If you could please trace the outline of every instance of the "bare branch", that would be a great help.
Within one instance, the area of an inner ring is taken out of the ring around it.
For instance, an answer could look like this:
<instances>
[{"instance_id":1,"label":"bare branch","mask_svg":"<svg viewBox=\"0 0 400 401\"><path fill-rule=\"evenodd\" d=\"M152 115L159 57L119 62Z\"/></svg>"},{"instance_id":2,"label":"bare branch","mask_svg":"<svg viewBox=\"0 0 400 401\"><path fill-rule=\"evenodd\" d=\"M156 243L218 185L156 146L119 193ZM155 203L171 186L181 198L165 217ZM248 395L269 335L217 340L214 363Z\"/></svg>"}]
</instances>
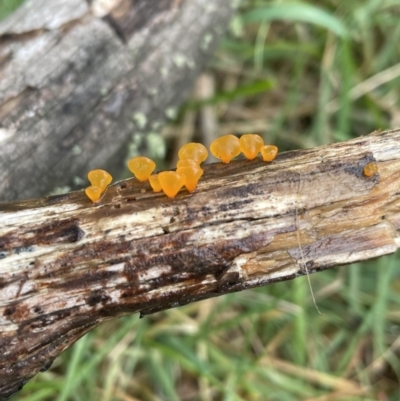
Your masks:
<instances>
[{"instance_id":1,"label":"bare branch","mask_svg":"<svg viewBox=\"0 0 400 401\"><path fill-rule=\"evenodd\" d=\"M0 205L0 393L4 398L16 392L31 377L41 370L48 368L56 356L85 333L105 320L130 313L139 312L143 315L200 300L296 277L311 272L392 253L398 248L400 222L400 130L396 129L320 148L282 153L271 165L260 161L236 161L226 166L219 163L205 166L205 173L196 192L192 194L183 191L173 200L152 192L148 185L131 180L122 181L110 187L100 204L92 204L81 190L66 195ZM380 172L371 177L364 176L363 167L371 162L377 162Z\"/></svg>"}]
</instances>

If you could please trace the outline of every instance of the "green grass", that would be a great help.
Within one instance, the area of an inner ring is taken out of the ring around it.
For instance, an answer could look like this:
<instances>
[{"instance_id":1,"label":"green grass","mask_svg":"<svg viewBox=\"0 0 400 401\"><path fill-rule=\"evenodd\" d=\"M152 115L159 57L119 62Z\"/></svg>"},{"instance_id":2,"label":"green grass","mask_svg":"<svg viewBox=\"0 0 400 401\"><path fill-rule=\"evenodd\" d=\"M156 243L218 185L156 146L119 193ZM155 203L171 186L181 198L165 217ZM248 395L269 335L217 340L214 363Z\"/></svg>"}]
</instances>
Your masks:
<instances>
[{"instance_id":1,"label":"green grass","mask_svg":"<svg viewBox=\"0 0 400 401\"><path fill-rule=\"evenodd\" d=\"M364 263L332 269L310 276L311 283L321 314L314 307L306 277L253 290L217 298L156 314L141 320L136 316L125 317L102 325L79 341L56 360L52 368L28 383L15 400L99 401L136 400L274 401L323 400L367 401L399 399L400 364L398 360L400 327L400 289L399 254ZM178 119L161 135L169 150L167 156L176 153L176 143L187 113L202 114L205 107L211 108L218 124L215 134L228 133L259 132L267 142L278 144L281 151L341 141L399 124L399 74L391 68L400 62L400 7L397 0L362 0L278 1L254 0L245 2L234 19L207 71L216 89L207 99L192 98L182 109ZM193 118L194 140L205 141L205 129ZM0 15L10 11L12 2L4 1L0 7Z\"/></svg>"}]
</instances>

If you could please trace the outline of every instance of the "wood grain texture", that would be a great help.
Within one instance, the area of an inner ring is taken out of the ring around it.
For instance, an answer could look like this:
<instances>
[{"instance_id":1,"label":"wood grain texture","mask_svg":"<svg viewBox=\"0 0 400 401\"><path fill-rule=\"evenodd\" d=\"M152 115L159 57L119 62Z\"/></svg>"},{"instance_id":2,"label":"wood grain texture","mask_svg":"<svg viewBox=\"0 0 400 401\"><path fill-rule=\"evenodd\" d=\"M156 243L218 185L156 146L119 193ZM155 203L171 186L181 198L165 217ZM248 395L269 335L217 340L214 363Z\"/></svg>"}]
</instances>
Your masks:
<instances>
[{"instance_id":1,"label":"wood grain texture","mask_svg":"<svg viewBox=\"0 0 400 401\"><path fill-rule=\"evenodd\" d=\"M14 393L33 375L49 367L56 356L85 333L103 321L130 313L140 312L141 316L203 299L289 279L331 267L393 253L399 246L400 212L400 130L392 130L324 147L283 153L272 163L242 160L225 165L220 163L204 166L205 173L196 192L191 194L183 190L172 200L159 193L153 193L149 185L131 179L111 185L100 204L92 204L82 191L34 200L0 204L0 395L4 398ZM371 177L364 176L363 169L370 162L378 163L379 172Z\"/></svg>"},{"instance_id":2,"label":"wood grain texture","mask_svg":"<svg viewBox=\"0 0 400 401\"><path fill-rule=\"evenodd\" d=\"M146 149L146 134L158 132L167 118L176 114L179 106L192 87L195 78L208 61L221 35L225 30L233 11L232 0L207 1L203 0L166 0L150 2L143 0L109 0L106 9L99 7L99 1L69 0L28 0L11 17L0 23L0 202L47 195L56 187L68 186L77 189L76 182L85 178L87 171L93 168L111 168L112 173L123 165L129 140L134 136L139 140L141 150Z\"/></svg>"}]
</instances>

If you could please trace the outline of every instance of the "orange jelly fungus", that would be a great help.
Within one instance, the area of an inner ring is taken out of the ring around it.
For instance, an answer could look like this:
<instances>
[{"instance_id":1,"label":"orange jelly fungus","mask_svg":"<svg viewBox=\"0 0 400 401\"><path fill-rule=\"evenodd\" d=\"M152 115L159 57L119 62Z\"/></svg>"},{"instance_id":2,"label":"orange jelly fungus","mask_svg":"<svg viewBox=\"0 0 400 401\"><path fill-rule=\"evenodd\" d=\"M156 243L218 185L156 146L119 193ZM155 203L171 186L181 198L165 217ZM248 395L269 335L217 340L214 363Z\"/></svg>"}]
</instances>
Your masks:
<instances>
[{"instance_id":1,"label":"orange jelly fungus","mask_svg":"<svg viewBox=\"0 0 400 401\"><path fill-rule=\"evenodd\" d=\"M208 151L204 145L200 143L196 143L192 142L184 145L179 149L178 155L179 159L183 160L186 159L194 160L197 164L200 164L207 159L208 155Z\"/></svg>"},{"instance_id":2,"label":"orange jelly fungus","mask_svg":"<svg viewBox=\"0 0 400 401\"><path fill-rule=\"evenodd\" d=\"M133 173L138 180L142 182L147 180L155 169L156 167L155 162L148 158L143 156L139 156L133 158L128 161L128 166L129 170Z\"/></svg>"},{"instance_id":3,"label":"orange jelly fungus","mask_svg":"<svg viewBox=\"0 0 400 401\"><path fill-rule=\"evenodd\" d=\"M100 199L103 192L100 187L94 186L90 186L85 189L86 196L87 195L92 202L98 202Z\"/></svg>"},{"instance_id":4,"label":"orange jelly fungus","mask_svg":"<svg viewBox=\"0 0 400 401\"><path fill-rule=\"evenodd\" d=\"M272 145L266 145L262 147L261 148L261 154L264 161L270 162L274 160L278 152L278 148L276 146Z\"/></svg>"},{"instance_id":5,"label":"orange jelly fungus","mask_svg":"<svg viewBox=\"0 0 400 401\"><path fill-rule=\"evenodd\" d=\"M235 157L239 155L241 151L240 146L240 141L236 136L232 135L226 135L216 139L212 142L210 146L210 150L213 155L224 163L228 163Z\"/></svg>"},{"instance_id":6,"label":"orange jelly fungus","mask_svg":"<svg viewBox=\"0 0 400 401\"><path fill-rule=\"evenodd\" d=\"M378 166L375 162L371 162L364 167L363 171L365 176L370 177L375 175L378 171Z\"/></svg>"},{"instance_id":7,"label":"orange jelly fungus","mask_svg":"<svg viewBox=\"0 0 400 401\"><path fill-rule=\"evenodd\" d=\"M158 174L160 184L162 189L166 195L170 198L174 198L183 186L186 180L185 176L181 173L170 171L165 171Z\"/></svg>"},{"instance_id":8,"label":"orange jelly fungus","mask_svg":"<svg viewBox=\"0 0 400 401\"><path fill-rule=\"evenodd\" d=\"M185 177L185 186L189 192L193 192L196 188L199 180L202 175L203 175L204 171L198 166L189 166L187 167L178 167L176 171L179 173L182 173Z\"/></svg>"},{"instance_id":9,"label":"orange jelly fungus","mask_svg":"<svg viewBox=\"0 0 400 401\"><path fill-rule=\"evenodd\" d=\"M161 185L159 181L158 175L157 174L149 176L149 180L150 184L154 192L160 192L162 189Z\"/></svg>"},{"instance_id":10,"label":"orange jelly fungus","mask_svg":"<svg viewBox=\"0 0 400 401\"><path fill-rule=\"evenodd\" d=\"M261 148L264 144L263 140L259 135L255 134L246 134L241 136L239 140L240 142L240 146L241 150L247 159L252 160L256 158Z\"/></svg>"},{"instance_id":11,"label":"orange jelly fungus","mask_svg":"<svg viewBox=\"0 0 400 401\"><path fill-rule=\"evenodd\" d=\"M177 164L177 168L184 167L197 167L200 165L193 160L191 159L181 159L183 160L178 160Z\"/></svg>"},{"instance_id":12,"label":"orange jelly fungus","mask_svg":"<svg viewBox=\"0 0 400 401\"><path fill-rule=\"evenodd\" d=\"M109 173L104 170L100 169L94 169L96 170L91 170L88 174L88 178L93 187L98 187L103 192L112 181L112 177Z\"/></svg>"}]
</instances>

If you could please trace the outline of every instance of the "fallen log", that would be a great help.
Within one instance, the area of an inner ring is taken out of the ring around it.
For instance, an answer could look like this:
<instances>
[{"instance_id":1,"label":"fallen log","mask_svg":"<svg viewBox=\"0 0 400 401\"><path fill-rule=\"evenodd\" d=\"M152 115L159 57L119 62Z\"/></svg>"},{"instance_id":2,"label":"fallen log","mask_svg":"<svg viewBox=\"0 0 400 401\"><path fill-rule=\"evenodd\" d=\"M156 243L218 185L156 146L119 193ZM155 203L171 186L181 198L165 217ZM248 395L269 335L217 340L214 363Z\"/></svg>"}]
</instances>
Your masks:
<instances>
[{"instance_id":1,"label":"fallen log","mask_svg":"<svg viewBox=\"0 0 400 401\"><path fill-rule=\"evenodd\" d=\"M399 245L400 213L400 130L396 129L322 147L281 153L273 163L239 160L226 165L219 163L204 166L205 173L196 192L190 194L183 190L172 200L160 193L153 193L149 185L131 179L112 184L99 204L92 204L82 191L39 199L0 204L0 399L6 399L20 389L34 375L49 368L54 358L84 334L104 321L138 311L143 316L203 299L290 279L306 274L395 252ZM371 176L364 175L364 167L371 163L378 164L379 172Z\"/></svg>"}]
</instances>

